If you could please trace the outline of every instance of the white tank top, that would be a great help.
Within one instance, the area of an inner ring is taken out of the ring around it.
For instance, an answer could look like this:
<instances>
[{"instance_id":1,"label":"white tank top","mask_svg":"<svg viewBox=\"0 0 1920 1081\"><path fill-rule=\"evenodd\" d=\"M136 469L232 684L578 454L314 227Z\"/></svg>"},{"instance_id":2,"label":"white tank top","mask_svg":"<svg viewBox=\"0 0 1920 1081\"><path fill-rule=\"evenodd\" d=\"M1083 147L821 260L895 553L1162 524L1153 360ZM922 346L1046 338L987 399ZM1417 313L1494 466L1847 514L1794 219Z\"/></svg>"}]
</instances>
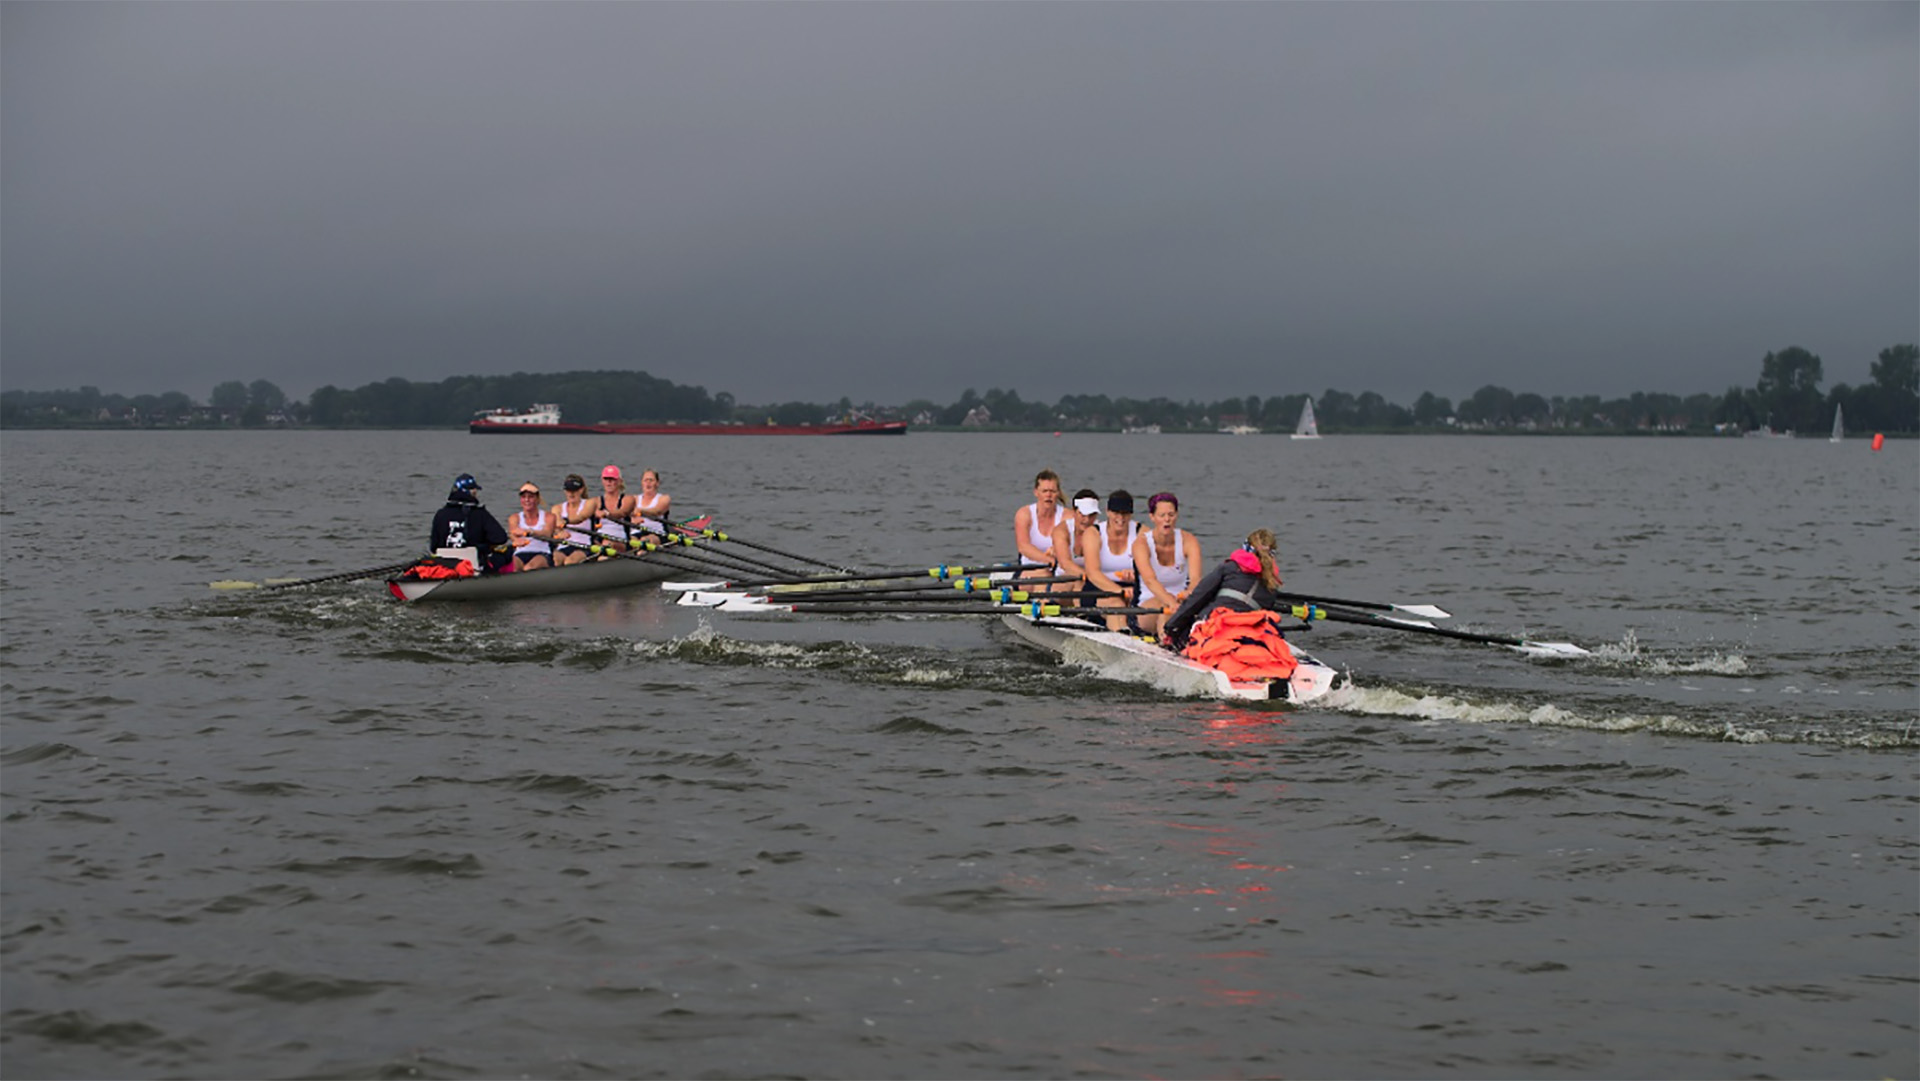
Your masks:
<instances>
[{"instance_id":1,"label":"white tank top","mask_svg":"<svg viewBox=\"0 0 1920 1081\"><path fill-rule=\"evenodd\" d=\"M539 555L550 554L551 548L548 541L530 536L527 543L514 549L515 555ZM547 511L543 508L535 520L529 524L524 510L518 512L519 523L523 530L547 531Z\"/></svg>"},{"instance_id":2,"label":"white tank top","mask_svg":"<svg viewBox=\"0 0 1920 1081\"><path fill-rule=\"evenodd\" d=\"M598 526L597 532L603 536L624 541L629 535L628 529L621 523L609 520L604 517L610 510L617 511L618 507L624 504L627 493L623 492L614 501L613 506L609 509L604 493L600 500L603 517Z\"/></svg>"},{"instance_id":3,"label":"white tank top","mask_svg":"<svg viewBox=\"0 0 1920 1081\"><path fill-rule=\"evenodd\" d=\"M1034 547L1042 551L1051 553L1052 543L1052 531L1058 524L1064 508L1056 504L1052 521L1047 524L1044 533L1039 529L1038 506L1037 501L1029 506L1028 542ZM1022 553L1021 562L1028 566L1046 566L1047 562L1036 562Z\"/></svg>"},{"instance_id":4,"label":"white tank top","mask_svg":"<svg viewBox=\"0 0 1920 1081\"><path fill-rule=\"evenodd\" d=\"M1139 523L1130 521L1128 525L1128 532L1125 549L1120 553L1114 553L1111 549L1108 532L1108 522L1103 520L1098 525L1101 542L1099 549L1099 569L1110 578L1118 573L1133 569L1132 545L1139 532Z\"/></svg>"},{"instance_id":5,"label":"white tank top","mask_svg":"<svg viewBox=\"0 0 1920 1081\"><path fill-rule=\"evenodd\" d=\"M637 508L640 514L652 518L658 518L653 513L652 508L658 505L663 501L671 499L665 492L658 492L650 502L643 496L637 497ZM663 525L655 519L643 522L643 528L650 532L657 534L664 534L665 530Z\"/></svg>"},{"instance_id":6,"label":"white tank top","mask_svg":"<svg viewBox=\"0 0 1920 1081\"><path fill-rule=\"evenodd\" d=\"M569 523L566 543L583 548L592 543L592 539L589 533L578 524ZM571 517L580 513L587 501L583 499L576 504L561 503L565 517Z\"/></svg>"},{"instance_id":7,"label":"white tank top","mask_svg":"<svg viewBox=\"0 0 1920 1081\"><path fill-rule=\"evenodd\" d=\"M1174 594L1186 589L1190 583L1190 576L1184 555L1184 534L1177 526L1173 533L1174 561L1170 566L1160 563L1156 544L1149 538L1150 561L1156 578L1163 589Z\"/></svg>"}]
</instances>

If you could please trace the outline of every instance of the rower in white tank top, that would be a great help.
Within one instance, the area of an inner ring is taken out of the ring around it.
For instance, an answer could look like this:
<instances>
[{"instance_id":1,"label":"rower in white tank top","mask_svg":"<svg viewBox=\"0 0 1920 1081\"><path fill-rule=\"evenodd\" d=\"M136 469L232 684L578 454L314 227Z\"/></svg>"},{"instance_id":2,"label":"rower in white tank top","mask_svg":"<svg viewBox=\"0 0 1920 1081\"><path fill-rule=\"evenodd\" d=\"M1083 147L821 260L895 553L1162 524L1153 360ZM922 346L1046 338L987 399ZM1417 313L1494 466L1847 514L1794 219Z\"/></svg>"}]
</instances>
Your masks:
<instances>
[{"instance_id":1,"label":"rower in white tank top","mask_svg":"<svg viewBox=\"0 0 1920 1081\"><path fill-rule=\"evenodd\" d=\"M517 517L521 531L529 534L525 544L514 548L514 556L547 555L551 553L551 545L545 540L533 534L549 534L549 513L542 507L533 521L528 520L527 513L524 509L518 512Z\"/></svg>"},{"instance_id":2,"label":"rower in white tank top","mask_svg":"<svg viewBox=\"0 0 1920 1081\"><path fill-rule=\"evenodd\" d=\"M1044 522L1044 529L1038 502L1027 507L1028 518L1027 537L1030 545L1038 550L1051 554L1053 533L1060 521L1064 509L1057 504L1054 506L1052 519ZM1052 561L1035 561L1022 552L1021 563L1026 566L1053 566Z\"/></svg>"},{"instance_id":3,"label":"rower in white tank top","mask_svg":"<svg viewBox=\"0 0 1920 1081\"><path fill-rule=\"evenodd\" d=\"M637 498L636 509L644 520L640 527L653 534L665 534L664 523L670 513L672 497L659 490L660 476L656 470L649 469L643 471L641 478L641 490Z\"/></svg>"},{"instance_id":4,"label":"rower in white tank top","mask_svg":"<svg viewBox=\"0 0 1920 1081\"><path fill-rule=\"evenodd\" d=\"M672 498L664 493L658 493L651 500L645 496L638 497L637 506L639 513L642 517L641 527L650 533L661 534L665 532L663 521Z\"/></svg>"},{"instance_id":5,"label":"rower in white tank top","mask_svg":"<svg viewBox=\"0 0 1920 1081\"><path fill-rule=\"evenodd\" d=\"M1100 538L1099 553L1099 569L1110 577L1135 569L1132 554L1133 543L1140 531L1139 522L1129 521L1125 547L1118 553L1113 552L1107 522L1103 521L1097 525Z\"/></svg>"},{"instance_id":6,"label":"rower in white tank top","mask_svg":"<svg viewBox=\"0 0 1920 1081\"><path fill-rule=\"evenodd\" d=\"M1187 565L1183 531L1176 527L1173 531L1174 560L1171 565L1160 563L1157 545L1150 542L1147 546L1151 565L1155 578L1164 590L1172 594L1177 594L1187 589L1191 583L1190 571Z\"/></svg>"}]
</instances>

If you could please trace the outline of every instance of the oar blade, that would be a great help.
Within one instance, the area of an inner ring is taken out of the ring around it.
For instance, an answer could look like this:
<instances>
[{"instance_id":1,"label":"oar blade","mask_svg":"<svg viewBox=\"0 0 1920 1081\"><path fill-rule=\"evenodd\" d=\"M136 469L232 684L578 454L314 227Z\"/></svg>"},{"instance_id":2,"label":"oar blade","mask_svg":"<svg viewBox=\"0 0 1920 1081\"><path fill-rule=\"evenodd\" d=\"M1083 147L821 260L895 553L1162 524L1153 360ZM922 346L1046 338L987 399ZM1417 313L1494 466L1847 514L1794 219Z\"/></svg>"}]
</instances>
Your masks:
<instances>
[{"instance_id":1,"label":"oar blade","mask_svg":"<svg viewBox=\"0 0 1920 1081\"><path fill-rule=\"evenodd\" d=\"M769 603L761 598L737 595L726 597L716 607L721 611L739 614L762 614L791 612L791 605Z\"/></svg>"},{"instance_id":2,"label":"oar blade","mask_svg":"<svg viewBox=\"0 0 1920 1081\"><path fill-rule=\"evenodd\" d=\"M262 588L262 584L257 582L241 580L220 580L207 583L211 589L228 591L239 590L250 590Z\"/></svg>"},{"instance_id":3,"label":"oar blade","mask_svg":"<svg viewBox=\"0 0 1920 1081\"><path fill-rule=\"evenodd\" d=\"M730 583L718 580L699 582L686 581L680 582L664 582L660 584L660 590L667 592L691 593L700 592L707 592L726 589Z\"/></svg>"},{"instance_id":4,"label":"oar blade","mask_svg":"<svg viewBox=\"0 0 1920 1081\"><path fill-rule=\"evenodd\" d=\"M1420 604L1408 605L1401 605L1397 604L1392 607L1397 611L1428 619L1444 619L1451 618L1450 613L1436 606Z\"/></svg>"},{"instance_id":5,"label":"oar blade","mask_svg":"<svg viewBox=\"0 0 1920 1081\"><path fill-rule=\"evenodd\" d=\"M1539 642L1527 641L1520 644L1509 647L1530 657L1545 658L1563 658L1586 657L1594 655L1590 651L1571 643L1563 642Z\"/></svg>"},{"instance_id":6,"label":"oar blade","mask_svg":"<svg viewBox=\"0 0 1920 1081\"><path fill-rule=\"evenodd\" d=\"M691 591L681 594L676 603L681 606L704 607L717 607L731 599L747 597L745 594L721 591Z\"/></svg>"}]
</instances>

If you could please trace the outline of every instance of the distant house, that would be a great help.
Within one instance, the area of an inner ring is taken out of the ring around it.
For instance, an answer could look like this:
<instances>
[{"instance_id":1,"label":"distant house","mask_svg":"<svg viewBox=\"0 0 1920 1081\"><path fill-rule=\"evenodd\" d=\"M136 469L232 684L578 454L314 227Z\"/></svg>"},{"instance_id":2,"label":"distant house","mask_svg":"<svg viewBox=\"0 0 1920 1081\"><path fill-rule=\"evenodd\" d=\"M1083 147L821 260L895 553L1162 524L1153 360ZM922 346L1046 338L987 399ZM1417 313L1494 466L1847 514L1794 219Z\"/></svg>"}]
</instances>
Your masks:
<instances>
[{"instance_id":1,"label":"distant house","mask_svg":"<svg viewBox=\"0 0 1920 1081\"><path fill-rule=\"evenodd\" d=\"M966 415L961 422L961 427L979 427L986 426L992 423L991 411L984 405L973 407Z\"/></svg>"}]
</instances>

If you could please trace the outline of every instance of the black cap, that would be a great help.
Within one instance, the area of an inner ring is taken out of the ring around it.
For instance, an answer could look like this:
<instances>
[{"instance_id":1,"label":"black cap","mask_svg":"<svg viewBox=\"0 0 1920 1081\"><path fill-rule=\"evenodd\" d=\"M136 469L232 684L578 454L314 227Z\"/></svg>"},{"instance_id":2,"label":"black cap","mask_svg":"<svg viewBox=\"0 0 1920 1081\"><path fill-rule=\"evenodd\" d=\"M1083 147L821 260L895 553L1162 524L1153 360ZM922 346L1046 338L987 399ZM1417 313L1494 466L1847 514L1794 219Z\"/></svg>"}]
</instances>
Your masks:
<instances>
[{"instance_id":1,"label":"black cap","mask_svg":"<svg viewBox=\"0 0 1920 1081\"><path fill-rule=\"evenodd\" d=\"M1107 499L1107 509L1112 512L1130 514L1134 512L1134 500L1130 493L1123 489L1119 489L1112 492Z\"/></svg>"}]
</instances>

